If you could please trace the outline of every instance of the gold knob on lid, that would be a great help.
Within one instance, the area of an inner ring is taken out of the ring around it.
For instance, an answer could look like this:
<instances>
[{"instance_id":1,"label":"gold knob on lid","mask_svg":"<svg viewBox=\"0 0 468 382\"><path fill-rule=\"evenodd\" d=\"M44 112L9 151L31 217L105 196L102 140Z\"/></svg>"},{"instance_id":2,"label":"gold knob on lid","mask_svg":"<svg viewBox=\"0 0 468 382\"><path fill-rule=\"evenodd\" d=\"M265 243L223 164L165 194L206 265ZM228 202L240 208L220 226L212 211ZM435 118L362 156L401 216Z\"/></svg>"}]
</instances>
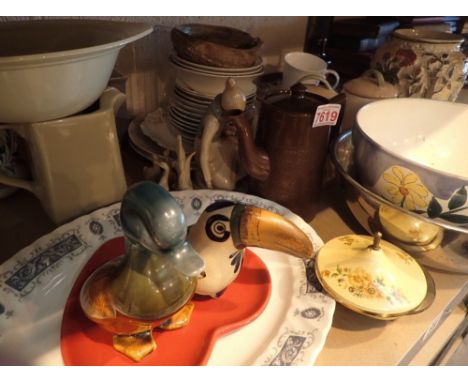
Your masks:
<instances>
[{"instance_id":1,"label":"gold knob on lid","mask_svg":"<svg viewBox=\"0 0 468 382\"><path fill-rule=\"evenodd\" d=\"M379 232L375 232L373 236L373 243L369 248L373 249L373 250L377 251L381 249L380 244L382 238L382 234Z\"/></svg>"}]
</instances>

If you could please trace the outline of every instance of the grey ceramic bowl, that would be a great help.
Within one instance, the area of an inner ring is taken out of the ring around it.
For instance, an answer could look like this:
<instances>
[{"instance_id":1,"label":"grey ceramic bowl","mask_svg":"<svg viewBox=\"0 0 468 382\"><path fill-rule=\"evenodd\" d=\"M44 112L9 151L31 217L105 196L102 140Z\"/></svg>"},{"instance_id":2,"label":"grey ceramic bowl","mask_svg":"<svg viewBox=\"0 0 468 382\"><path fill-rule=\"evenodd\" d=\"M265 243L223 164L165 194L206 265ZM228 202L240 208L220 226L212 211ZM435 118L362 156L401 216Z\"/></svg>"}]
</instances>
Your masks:
<instances>
[{"instance_id":1,"label":"grey ceramic bowl","mask_svg":"<svg viewBox=\"0 0 468 382\"><path fill-rule=\"evenodd\" d=\"M412 212L397 206L363 186L357 181L356 168L354 161L354 148L350 132L346 132L339 137L334 147L332 158L344 192L346 204L358 222L371 234L377 231L382 232L385 240L389 241L410 253L422 264L432 268L452 272L468 274L468 229L443 220L434 220L423 215Z\"/></svg>"},{"instance_id":2,"label":"grey ceramic bowl","mask_svg":"<svg viewBox=\"0 0 468 382\"><path fill-rule=\"evenodd\" d=\"M441 220L462 226L468 226L468 205L467 201L468 165L466 158L466 143L468 139L468 105L426 99L400 98L372 102L358 111L353 131L353 142L355 146L355 161L358 178L361 184L396 205L433 219Z\"/></svg>"}]
</instances>

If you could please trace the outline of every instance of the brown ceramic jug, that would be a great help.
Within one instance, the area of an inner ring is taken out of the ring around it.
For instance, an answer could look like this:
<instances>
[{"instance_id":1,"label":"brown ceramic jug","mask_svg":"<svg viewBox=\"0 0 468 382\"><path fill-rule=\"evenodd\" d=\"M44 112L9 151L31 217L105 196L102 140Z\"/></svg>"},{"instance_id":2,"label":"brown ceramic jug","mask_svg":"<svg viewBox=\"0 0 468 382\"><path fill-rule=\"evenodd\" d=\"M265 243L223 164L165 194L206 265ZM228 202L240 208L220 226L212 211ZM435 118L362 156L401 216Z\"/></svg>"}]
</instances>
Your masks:
<instances>
[{"instance_id":1,"label":"brown ceramic jug","mask_svg":"<svg viewBox=\"0 0 468 382\"><path fill-rule=\"evenodd\" d=\"M340 94L330 100L318 95L307 92L305 86L296 83L290 90L282 90L265 96L261 103L257 132L254 143L252 129L244 113L231 113L228 117L236 128L239 141L239 151L241 162L249 176L249 192L281 204L288 208L308 221L315 216L330 135L330 126L323 126L313 127L317 109L320 105L333 104L339 104L341 108L335 122L337 128L340 122L345 100L344 94Z\"/></svg>"}]
</instances>

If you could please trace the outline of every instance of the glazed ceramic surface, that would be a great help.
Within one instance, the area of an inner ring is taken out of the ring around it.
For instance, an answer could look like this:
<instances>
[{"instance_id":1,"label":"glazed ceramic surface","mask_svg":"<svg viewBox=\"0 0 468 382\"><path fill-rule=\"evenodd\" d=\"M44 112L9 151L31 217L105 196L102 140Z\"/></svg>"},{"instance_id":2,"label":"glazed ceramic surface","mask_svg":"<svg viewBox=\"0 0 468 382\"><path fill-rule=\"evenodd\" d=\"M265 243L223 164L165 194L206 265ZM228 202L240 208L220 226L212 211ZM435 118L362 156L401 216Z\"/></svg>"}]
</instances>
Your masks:
<instances>
[{"instance_id":1,"label":"glazed ceramic surface","mask_svg":"<svg viewBox=\"0 0 468 382\"><path fill-rule=\"evenodd\" d=\"M374 55L371 67L380 71L388 82L398 86L399 97L413 97L430 98L440 100L454 101L462 88L468 72L468 67L465 61L465 55L459 50L463 41L462 36L442 32L408 29L400 29L394 31L390 40L379 48Z\"/></svg>"},{"instance_id":2,"label":"glazed ceramic surface","mask_svg":"<svg viewBox=\"0 0 468 382\"><path fill-rule=\"evenodd\" d=\"M115 115L126 96L113 88L109 88L101 95L99 108L95 111L52 121L6 126L19 134L27 143L31 156L32 181L20 180L0 174L0 182L25 189L34 193L40 200L45 211L55 223L59 224L105 205L113 203L121 199L127 187L124 174L115 122Z\"/></svg>"},{"instance_id":3,"label":"glazed ceramic surface","mask_svg":"<svg viewBox=\"0 0 468 382\"><path fill-rule=\"evenodd\" d=\"M343 192L346 203L353 215L368 233L372 234L377 231L382 232L385 240L389 241L413 255L421 264L435 269L458 273L468 273L468 228L440 219L432 219L424 215L413 212L398 206L387 200L358 183L354 161L354 148L351 137L351 132L345 132L337 141L334 148L332 157L342 184Z\"/></svg>"},{"instance_id":4,"label":"glazed ceramic surface","mask_svg":"<svg viewBox=\"0 0 468 382\"><path fill-rule=\"evenodd\" d=\"M96 101L104 90L109 80L119 52L124 46L151 33L152 27L147 25L118 22L85 20L49 20L45 21L9 22L0 24L0 44L2 48L0 57L0 123L17 123L47 121L71 115L84 109Z\"/></svg>"},{"instance_id":5,"label":"glazed ceramic surface","mask_svg":"<svg viewBox=\"0 0 468 382\"><path fill-rule=\"evenodd\" d=\"M271 280L265 264L253 252L248 252L238 279L218 298L214 299L195 296L191 301L190 323L181 330L161 330L157 329L153 332L158 348L138 363L138 366L185 366L206 365L210 357L214 345L218 339L252 322L262 313L269 301L271 289ZM95 269L124 251L124 241L121 236L108 241L100 247L86 264L78 277L65 306L61 328L61 353L65 365L110 366L130 366L135 365L134 361L118 353L109 345L113 342L112 334L106 332L97 325L91 325L81 309L79 302L79 291L85 278ZM170 328L183 324L186 317L178 313L170 321ZM162 326L167 328L167 322ZM183 345L184 351L179 351Z\"/></svg>"},{"instance_id":6,"label":"glazed ceramic surface","mask_svg":"<svg viewBox=\"0 0 468 382\"><path fill-rule=\"evenodd\" d=\"M228 117L236 128L239 145L240 163L249 176L249 192L256 194L284 205L308 221L315 215L320 192L320 188L332 123L313 127L319 110L327 105L335 108L333 112L336 125L340 122L341 111L345 102L344 94L340 94L330 99L308 92L306 87L301 84L297 84L288 90L278 90L265 95L261 101L257 130L254 139L253 124L247 118L245 113L234 113Z\"/></svg>"},{"instance_id":7,"label":"glazed ceramic surface","mask_svg":"<svg viewBox=\"0 0 468 382\"><path fill-rule=\"evenodd\" d=\"M324 78L330 73L334 78L333 88L336 88L340 80L339 74L335 71L327 68L327 63L319 57L306 52L290 52L284 56L283 78L282 83L285 88L289 88L306 76L313 74L318 75ZM305 80L303 84L318 84L318 81L314 80Z\"/></svg>"},{"instance_id":8,"label":"glazed ceramic surface","mask_svg":"<svg viewBox=\"0 0 468 382\"><path fill-rule=\"evenodd\" d=\"M222 92L224 88L226 80L230 77L235 77L237 84L241 87L245 94L249 95L256 92L255 79L263 74L262 70L252 73L243 74L234 76L231 74L215 74L198 71L184 67L172 61L172 65L177 79L190 89L203 94L211 96L214 96Z\"/></svg>"},{"instance_id":9,"label":"glazed ceramic surface","mask_svg":"<svg viewBox=\"0 0 468 382\"><path fill-rule=\"evenodd\" d=\"M424 301L427 291L427 282L423 270L416 261L407 253L392 244L370 236L356 235L346 235L332 239L322 247L316 258L316 271L325 289L341 303L353 310L377 318L387 319L385 318L410 312Z\"/></svg>"},{"instance_id":10,"label":"glazed ceramic surface","mask_svg":"<svg viewBox=\"0 0 468 382\"><path fill-rule=\"evenodd\" d=\"M468 137L466 127L468 120L468 105L425 99L400 99L376 101L364 107L358 112L355 128L353 132L353 142L355 146L355 161L359 179L362 185L375 192L397 205L435 219L440 219L453 223L463 225L468 223L468 205L467 201L468 165L464 143Z\"/></svg>"},{"instance_id":11,"label":"glazed ceramic surface","mask_svg":"<svg viewBox=\"0 0 468 382\"><path fill-rule=\"evenodd\" d=\"M162 327L167 320L175 320L174 329L183 327L189 323L193 307L190 302L197 284L197 280L206 266L203 260L186 240L187 232L187 223L182 209L169 192L155 182L143 181L130 186L122 198L120 218L125 239L125 248L124 255L101 265L87 278L81 288L79 302L86 316L103 329L113 334L113 347L137 363L154 351L157 346L153 337L153 328Z\"/></svg>"},{"instance_id":12,"label":"glazed ceramic surface","mask_svg":"<svg viewBox=\"0 0 468 382\"><path fill-rule=\"evenodd\" d=\"M197 69L201 71L212 73L237 74L242 74L260 71L264 70L263 69L263 62L261 57L258 58L254 65L248 67L240 68L234 68L218 67L198 64L194 62L186 60L179 56L175 54L171 56L171 60L189 68Z\"/></svg>"},{"instance_id":13,"label":"glazed ceramic surface","mask_svg":"<svg viewBox=\"0 0 468 382\"><path fill-rule=\"evenodd\" d=\"M2 364L62 365L60 350L60 328L64 306L76 278L84 265L100 245L111 239L122 235L121 223L119 218L120 204L116 204L85 216L63 226L24 249L0 267L0 360ZM266 264L272 280L272 290L270 300L264 311L255 321L236 332L219 340L215 346L208 365L302 365L313 364L322 348L331 325L335 302L322 292L315 279L313 261L306 262L279 252L255 249L254 251ZM272 202L249 195L239 193L201 190L188 192L174 192L173 195L182 207L189 225L194 224L204 209L216 200L224 199L251 204L271 210L291 219L308 235L317 251L323 243L312 228L288 210Z\"/></svg>"},{"instance_id":14,"label":"glazed ceramic surface","mask_svg":"<svg viewBox=\"0 0 468 382\"><path fill-rule=\"evenodd\" d=\"M381 73L375 70L369 70L362 75L361 77L350 80L343 85L343 88L346 95L346 106L342 123L340 129L343 133L343 131L351 130L355 122L356 115L360 108L369 103L380 99L391 98L396 98L398 95L398 91L396 87L385 81Z\"/></svg>"}]
</instances>

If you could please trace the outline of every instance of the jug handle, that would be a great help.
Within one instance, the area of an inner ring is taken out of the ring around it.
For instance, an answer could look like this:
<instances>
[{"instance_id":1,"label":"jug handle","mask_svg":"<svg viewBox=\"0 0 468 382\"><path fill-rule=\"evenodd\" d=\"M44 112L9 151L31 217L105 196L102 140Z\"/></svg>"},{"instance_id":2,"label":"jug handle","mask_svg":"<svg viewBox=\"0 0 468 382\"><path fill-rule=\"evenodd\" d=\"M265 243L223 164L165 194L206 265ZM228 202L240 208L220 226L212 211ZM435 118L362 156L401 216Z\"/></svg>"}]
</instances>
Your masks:
<instances>
[{"instance_id":1,"label":"jug handle","mask_svg":"<svg viewBox=\"0 0 468 382\"><path fill-rule=\"evenodd\" d=\"M116 114L125 100L126 99L126 95L117 89L112 87L108 87L104 92L100 100L100 109L106 110L113 109L114 115Z\"/></svg>"},{"instance_id":2,"label":"jug handle","mask_svg":"<svg viewBox=\"0 0 468 382\"><path fill-rule=\"evenodd\" d=\"M35 192L34 182L16 178L11 176L0 173L0 184L4 184L10 186L24 189L33 193ZM12 125L0 125L0 130L5 130L9 129L15 131L19 135L24 138L24 131L21 125Z\"/></svg>"}]
</instances>

